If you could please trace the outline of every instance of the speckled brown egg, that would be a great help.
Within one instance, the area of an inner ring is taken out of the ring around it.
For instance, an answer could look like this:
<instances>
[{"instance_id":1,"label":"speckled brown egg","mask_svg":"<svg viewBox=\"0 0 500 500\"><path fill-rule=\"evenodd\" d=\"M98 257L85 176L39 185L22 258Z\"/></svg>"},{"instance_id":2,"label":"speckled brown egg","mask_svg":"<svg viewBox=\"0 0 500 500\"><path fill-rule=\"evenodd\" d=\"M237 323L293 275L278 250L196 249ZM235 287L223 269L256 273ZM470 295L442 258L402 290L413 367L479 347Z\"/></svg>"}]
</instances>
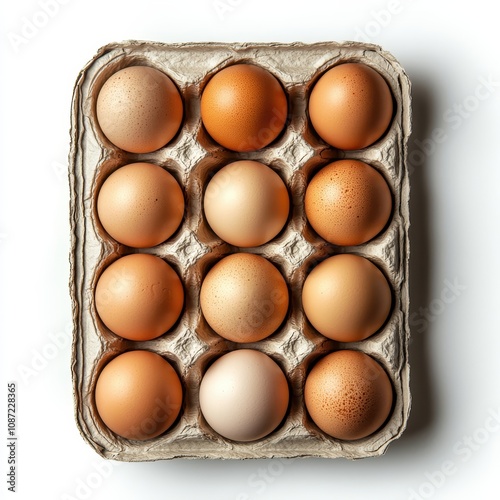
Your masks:
<instances>
[{"instance_id":1,"label":"speckled brown egg","mask_svg":"<svg viewBox=\"0 0 500 500\"><path fill-rule=\"evenodd\" d=\"M371 262L365 258L350 254L341 254L328 258L315 267L305 280L302 292L302 303L306 316L315 329L323 335L331 339L342 342L352 342L364 340L379 330L385 322L391 309L392 299L391 289L383 273Z\"/></svg>"},{"instance_id":2,"label":"speckled brown egg","mask_svg":"<svg viewBox=\"0 0 500 500\"><path fill-rule=\"evenodd\" d=\"M277 79L268 71L260 67L250 64L237 64L225 68L214 75L207 84L202 94L201 101L201 115L204 126L211 137L218 143L224 147L232 150L242 152L258 150L273 142L283 129L287 118L287 101L285 93Z\"/></svg>"},{"instance_id":3,"label":"speckled brown egg","mask_svg":"<svg viewBox=\"0 0 500 500\"><path fill-rule=\"evenodd\" d=\"M178 375L170 363L157 354L142 350L136 350L123 353L114 358L104 367L97 380L95 391L95 402L99 415L107 427L117 434L127 439L140 440L147 440L158 436L170 428L176 419L181 409L183 394L181 383Z\"/></svg>"},{"instance_id":4,"label":"speckled brown egg","mask_svg":"<svg viewBox=\"0 0 500 500\"><path fill-rule=\"evenodd\" d=\"M275 266L268 260L258 255L245 253L236 253L223 258L209 271L202 284L200 295L200 303L203 314L209 325L221 336L234 342L256 342L272 334L282 323L287 313L289 301L288 289L284 278Z\"/></svg>"},{"instance_id":5,"label":"speckled brown egg","mask_svg":"<svg viewBox=\"0 0 500 500\"><path fill-rule=\"evenodd\" d=\"M123 150L135 153L145 153L155 151L171 141L179 129L183 116L183 106L180 94L176 86L168 76L155 68L144 66L133 66L122 69L114 74L105 82L100 91L97 98L96 108L97 120L102 131L109 141Z\"/></svg>"},{"instance_id":6,"label":"speckled brown egg","mask_svg":"<svg viewBox=\"0 0 500 500\"><path fill-rule=\"evenodd\" d=\"M104 182L99 192L97 202L97 211L99 219L106 231L117 241L128 246L140 248L157 246L171 236L179 226L182 220L184 212L184 199L182 191L175 178L166 170L156 165L148 163L134 163L123 166L111 174Z\"/></svg>"},{"instance_id":7,"label":"speckled brown egg","mask_svg":"<svg viewBox=\"0 0 500 500\"><path fill-rule=\"evenodd\" d=\"M126 339L138 341L150 340L163 334L171 328L180 316L184 301L184 291L180 279L170 265L158 257L148 254L133 254L119 258L104 270L97 283L95 293L95 304L97 312L102 321L112 332Z\"/></svg>"},{"instance_id":8,"label":"speckled brown egg","mask_svg":"<svg viewBox=\"0 0 500 500\"><path fill-rule=\"evenodd\" d=\"M277 173L269 167L257 161L242 160L228 164L218 171L208 184L204 197L204 211L209 225L220 238L233 245L241 247L250 247L257 246L267 243L279 233L287 221L290 205L288 191L283 181Z\"/></svg>"},{"instance_id":9,"label":"speckled brown egg","mask_svg":"<svg viewBox=\"0 0 500 500\"><path fill-rule=\"evenodd\" d=\"M388 376L380 364L371 357L361 352L349 350L343 350L329 354L321 359L316 363L307 377L304 390L305 403L309 414L313 421L322 431L331 436L343 440L354 440L363 438L370 435L379 429L387 419L391 410L393 398L392 386Z\"/></svg>"},{"instance_id":10,"label":"speckled brown egg","mask_svg":"<svg viewBox=\"0 0 500 500\"><path fill-rule=\"evenodd\" d=\"M377 170L365 163L357 160L340 160L323 167L313 178L307 188L305 196L305 210L307 218L314 230L324 239L330 243L345 246L357 245L367 242L379 234L388 222L392 209L392 199L390 190L384 178Z\"/></svg>"},{"instance_id":11,"label":"speckled brown egg","mask_svg":"<svg viewBox=\"0 0 500 500\"><path fill-rule=\"evenodd\" d=\"M321 138L329 144L339 149L350 150L362 149L374 143L385 133L391 121L393 110L392 94L387 83L379 73L367 65L359 63L345 63L334 67L322 75L312 90L309 101L309 115L314 128Z\"/></svg>"}]
</instances>

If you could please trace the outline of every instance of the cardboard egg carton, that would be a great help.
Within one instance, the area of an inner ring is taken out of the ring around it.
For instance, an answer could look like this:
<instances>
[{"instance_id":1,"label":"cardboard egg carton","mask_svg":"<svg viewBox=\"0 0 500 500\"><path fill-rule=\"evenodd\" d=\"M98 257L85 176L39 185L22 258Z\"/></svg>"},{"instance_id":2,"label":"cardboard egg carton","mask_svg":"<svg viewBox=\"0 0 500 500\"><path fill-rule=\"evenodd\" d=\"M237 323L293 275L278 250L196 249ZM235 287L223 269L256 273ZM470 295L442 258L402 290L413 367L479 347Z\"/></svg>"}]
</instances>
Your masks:
<instances>
[{"instance_id":1,"label":"cardboard egg carton","mask_svg":"<svg viewBox=\"0 0 500 500\"><path fill-rule=\"evenodd\" d=\"M72 362L76 421L83 437L102 456L127 462L177 458L347 457L352 459L380 455L405 429L410 407L408 350L409 326L408 262L409 258L409 181L406 160L411 124L410 82L396 59L376 45L356 43L269 44L167 44L132 41L104 46L82 70L75 85L72 106L70 172L72 248L70 289L73 302L74 332ZM238 347L256 348L271 356L282 367L290 386L290 406L284 420L276 430L259 441L240 443L226 440L209 428L200 411L198 397L199 385L205 369L215 358ZM199 289L208 269L223 256L239 250L263 255L276 265L286 279L290 293L290 308L282 327L268 338L253 344L236 344L225 340L212 331L199 310ZM307 415L303 398L304 380L312 364L322 355L341 348L358 349L374 357L387 371L394 389L393 409L387 423L373 435L356 441L341 441L323 433ZM301 289L306 276L313 266L330 255L347 252L367 257L383 271L393 290L393 308L383 329L363 342L344 344L324 338L309 325L301 307ZM183 385L184 401L179 418L165 434L147 441L130 441L113 434L101 421L93 398L98 373L111 358L130 349L147 349L163 355L176 369ZM185 303L182 315L171 331L156 339L140 343L122 339L110 332L97 316L94 300L95 285L102 271L119 256L139 251L154 254L166 260L180 275L185 289ZM267 147L251 153L235 153L219 146L207 135L200 120L200 97L205 84L215 72L235 62L252 62L268 70L280 80L289 101L289 120L283 133ZM309 227L303 210L306 185L320 167L342 157L363 160L377 169L389 184L393 198L393 212L387 228L371 242L353 247L339 247L326 243ZM174 141L157 151L145 154L132 154L118 149L103 136L96 120L95 106L98 93L108 76L129 65L148 65L163 71L176 83L184 101L184 122ZM286 183L291 199L291 212L286 226L277 237L264 246L241 250L220 240L207 225L202 208L203 192L212 175L223 165L239 159L258 160L272 167ZM155 162L172 173L183 189L187 205L183 222L172 238L157 247L137 250L117 243L102 228L96 214L96 195L105 178L120 166L137 161ZM363 150L342 152L327 145L313 131L307 115L308 96L318 77L331 67L345 61L360 61L376 69L387 80L395 101L395 113L389 131L373 145Z\"/></svg>"}]
</instances>

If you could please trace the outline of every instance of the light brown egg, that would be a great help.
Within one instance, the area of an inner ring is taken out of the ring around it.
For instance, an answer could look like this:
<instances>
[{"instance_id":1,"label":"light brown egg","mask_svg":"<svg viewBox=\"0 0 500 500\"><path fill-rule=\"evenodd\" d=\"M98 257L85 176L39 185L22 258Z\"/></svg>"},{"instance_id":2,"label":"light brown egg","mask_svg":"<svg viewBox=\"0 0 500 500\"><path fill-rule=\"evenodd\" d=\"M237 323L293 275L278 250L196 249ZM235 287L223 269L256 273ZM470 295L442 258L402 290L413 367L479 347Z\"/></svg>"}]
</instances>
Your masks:
<instances>
[{"instance_id":1,"label":"light brown egg","mask_svg":"<svg viewBox=\"0 0 500 500\"><path fill-rule=\"evenodd\" d=\"M123 166L111 174L104 182L99 192L97 202L97 210L99 219L106 231L118 242L133 247L141 248L156 246L170 237L180 225L184 212L184 199L182 191L175 178L167 171L159 166L148 163L134 163Z\"/></svg>"},{"instance_id":2,"label":"light brown egg","mask_svg":"<svg viewBox=\"0 0 500 500\"><path fill-rule=\"evenodd\" d=\"M125 438L135 440L145 440L154 438L165 432L175 421L181 409L183 394L181 383L176 371L167 361L157 354L148 351L137 350L124 353L114 358L104 367L97 380L95 391L95 401L98 413L107 427L115 433Z\"/></svg>"},{"instance_id":3,"label":"light brown egg","mask_svg":"<svg viewBox=\"0 0 500 500\"><path fill-rule=\"evenodd\" d=\"M287 118L287 101L285 93L279 82L270 72L260 67L250 64L238 64L224 68L213 76L204 89L201 99L201 115L204 126L211 137L225 148L241 152L252 151L260 149L274 141L283 129Z\"/></svg>"},{"instance_id":4,"label":"light brown egg","mask_svg":"<svg viewBox=\"0 0 500 500\"><path fill-rule=\"evenodd\" d=\"M307 377L304 390L305 403L309 414L316 425L324 432L333 437L343 440L355 440L368 436L378 430L388 418L392 407L393 395L392 386L388 376L380 364L369 356L361 352L349 350L341 350L327 355L316 363Z\"/></svg>"},{"instance_id":5,"label":"light brown egg","mask_svg":"<svg viewBox=\"0 0 500 500\"><path fill-rule=\"evenodd\" d=\"M97 283L95 293L95 304L97 312L103 322L112 332L126 339L140 341L149 340L158 337L168 331L178 319L182 310L184 299L183 287L178 276L171 266L158 257L147 254L132 254L118 259L104 270Z\"/></svg>"},{"instance_id":6,"label":"light brown egg","mask_svg":"<svg viewBox=\"0 0 500 500\"><path fill-rule=\"evenodd\" d=\"M385 322L391 309L392 296L390 287L384 275L373 263L362 257L350 254L341 254L328 258L315 267L305 280L302 292L302 302L304 311L309 321L316 330L328 338L342 342L352 342L364 340L379 330Z\"/></svg>"},{"instance_id":7,"label":"light brown egg","mask_svg":"<svg viewBox=\"0 0 500 500\"><path fill-rule=\"evenodd\" d=\"M391 121L393 110L392 94L387 83L379 73L367 65L356 63L345 63L334 67L326 72L315 85L311 93L309 101L309 115L314 128L321 138L329 144L339 149L350 150L362 149L374 143L385 133Z\"/></svg>"},{"instance_id":8,"label":"light brown egg","mask_svg":"<svg viewBox=\"0 0 500 500\"><path fill-rule=\"evenodd\" d=\"M241 349L223 355L210 366L202 379L200 387L200 407L205 419L214 430L227 439L246 442L259 439L269 434L278 426L285 416L288 407L289 395L287 380L281 369L274 360L262 352L248 349Z\"/></svg>"},{"instance_id":9,"label":"light brown egg","mask_svg":"<svg viewBox=\"0 0 500 500\"><path fill-rule=\"evenodd\" d=\"M204 211L209 225L220 238L233 245L241 247L249 247L258 246L268 242L280 232L287 220L290 207L289 196L286 186L278 174L262 163L254 161L243 160L228 164L216 173L207 186L204 198Z\"/></svg>"},{"instance_id":10,"label":"light brown egg","mask_svg":"<svg viewBox=\"0 0 500 500\"><path fill-rule=\"evenodd\" d=\"M314 230L324 239L330 243L345 246L358 245L369 241L381 232L389 220L392 209L392 200L391 193L386 181L377 170L363 162L356 160L340 160L323 167L313 178L307 188L305 196L305 210L307 218Z\"/></svg>"},{"instance_id":11,"label":"light brown egg","mask_svg":"<svg viewBox=\"0 0 500 500\"><path fill-rule=\"evenodd\" d=\"M122 69L114 74L105 82L98 95L96 107L97 120L102 131L111 143L124 150L135 153L145 153L154 151L164 146L175 136L181 124L183 116L183 106L181 97L177 88L169 77L157 69L145 66L133 66Z\"/></svg>"},{"instance_id":12,"label":"light brown egg","mask_svg":"<svg viewBox=\"0 0 500 500\"><path fill-rule=\"evenodd\" d=\"M282 323L288 310L289 298L287 285L282 275L273 264L261 256L245 253L236 253L223 258L209 271L202 284L200 295L200 303L203 314L208 323L218 334L227 339L236 342L256 342L272 334Z\"/></svg>"}]
</instances>

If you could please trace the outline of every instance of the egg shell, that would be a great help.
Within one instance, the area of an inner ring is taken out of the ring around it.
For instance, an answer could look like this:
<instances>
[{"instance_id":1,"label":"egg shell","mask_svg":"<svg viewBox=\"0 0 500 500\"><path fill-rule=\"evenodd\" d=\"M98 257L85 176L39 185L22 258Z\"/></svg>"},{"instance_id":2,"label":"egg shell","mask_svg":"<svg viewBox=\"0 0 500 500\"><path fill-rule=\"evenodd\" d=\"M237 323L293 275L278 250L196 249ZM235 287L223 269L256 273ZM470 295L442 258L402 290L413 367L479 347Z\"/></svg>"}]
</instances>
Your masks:
<instances>
[{"instance_id":1,"label":"egg shell","mask_svg":"<svg viewBox=\"0 0 500 500\"><path fill-rule=\"evenodd\" d=\"M117 335L130 340L142 341L157 338L169 330L178 319L182 310L184 301L184 292L182 284L178 276L171 266L159 257L147 254L133 254L119 258L104 270L97 283L95 291L95 305L98 315L106 326Z\"/></svg>"},{"instance_id":2,"label":"egg shell","mask_svg":"<svg viewBox=\"0 0 500 500\"><path fill-rule=\"evenodd\" d=\"M393 396L393 389L388 375L379 363L365 353L351 350L341 350L327 355L316 363L307 377L304 389L304 396L307 410L312 419L321 430L329 435L342 440L354 440L366 437L378 430L388 418L391 411Z\"/></svg>"},{"instance_id":3,"label":"egg shell","mask_svg":"<svg viewBox=\"0 0 500 500\"><path fill-rule=\"evenodd\" d=\"M314 128L321 138L331 145L339 149L350 150L362 149L374 143L385 133L392 119L393 109L392 95L388 85L382 76L376 71L367 65L359 63L345 63L333 67L321 76L311 92L309 103L309 115Z\"/></svg>"},{"instance_id":4,"label":"egg shell","mask_svg":"<svg viewBox=\"0 0 500 500\"><path fill-rule=\"evenodd\" d=\"M320 169L308 185L305 196L305 210L307 218L314 230L324 239L330 243L343 246L351 246L363 244L377 236L387 224L391 215L392 207L392 201L391 192L386 181L378 171L363 161L348 159L334 162Z\"/></svg>"},{"instance_id":5,"label":"egg shell","mask_svg":"<svg viewBox=\"0 0 500 500\"><path fill-rule=\"evenodd\" d=\"M228 439L247 442L261 439L273 431L285 417L289 401L289 389L284 373L274 360L260 351L248 349L240 349L224 355L218 359L209 367L202 380L199 394L201 411L210 426L217 432Z\"/></svg>"},{"instance_id":6,"label":"egg shell","mask_svg":"<svg viewBox=\"0 0 500 500\"><path fill-rule=\"evenodd\" d=\"M257 161L242 160L230 163L217 172L207 186L204 198L204 213L210 226L219 237L230 244L241 247L252 247L264 244L271 240L281 231L287 220L290 208L290 203L287 189L283 181L277 173L269 167Z\"/></svg>"},{"instance_id":7,"label":"egg shell","mask_svg":"<svg viewBox=\"0 0 500 500\"><path fill-rule=\"evenodd\" d=\"M258 150L266 146L276 139L283 129L287 119L287 99L285 93L278 80L268 71L258 66L251 64L237 64L222 69L211 78L203 91L201 99L201 116L203 124L209 134L216 142L229 149L240 152L245 152Z\"/></svg>"},{"instance_id":8,"label":"egg shell","mask_svg":"<svg viewBox=\"0 0 500 500\"><path fill-rule=\"evenodd\" d=\"M390 286L382 272L371 262L366 258L350 254L342 254L330 257L323 261L310 272L305 281L302 292L302 303L306 316L316 330L328 338L342 342L354 342L364 340L379 330L385 322L391 309L392 297Z\"/></svg>"},{"instance_id":9,"label":"egg shell","mask_svg":"<svg viewBox=\"0 0 500 500\"><path fill-rule=\"evenodd\" d=\"M97 120L102 131L109 141L123 150L135 153L145 153L155 151L169 142L177 134L183 118L183 106L180 94L176 86L169 77L157 69L145 66L130 66L115 73L105 82L97 97L96 112Z\"/></svg>"},{"instance_id":10,"label":"egg shell","mask_svg":"<svg viewBox=\"0 0 500 500\"><path fill-rule=\"evenodd\" d=\"M134 163L123 166L111 174L104 182L100 190L97 201L97 211L99 219L105 230L118 242L132 247L143 248L156 246L169 238L178 229L184 214L184 197L181 189L175 178L167 171L159 166L148 163Z\"/></svg>"},{"instance_id":11,"label":"egg shell","mask_svg":"<svg viewBox=\"0 0 500 500\"><path fill-rule=\"evenodd\" d=\"M209 271L202 284L200 294L200 304L203 315L211 327L221 336L234 342L257 342L271 335L282 323L287 313L289 302L289 292L284 278L275 266L266 259L258 255L245 253L235 253L222 259Z\"/></svg>"},{"instance_id":12,"label":"egg shell","mask_svg":"<svg viewBox=\"0 0 500 500\"><path fill-rule=\"evenodd\" d=\"M99 415L107 427L117 434L127 439L138 440L146 440L151 439L165 432L175 421L180 411L183 397L183 392L180 380L174 368L164 359L156 353L140 350L135 350L121 354L114 358L104 367L97 380L95 391L95 403Z\"/></svg>"}]
</instances>

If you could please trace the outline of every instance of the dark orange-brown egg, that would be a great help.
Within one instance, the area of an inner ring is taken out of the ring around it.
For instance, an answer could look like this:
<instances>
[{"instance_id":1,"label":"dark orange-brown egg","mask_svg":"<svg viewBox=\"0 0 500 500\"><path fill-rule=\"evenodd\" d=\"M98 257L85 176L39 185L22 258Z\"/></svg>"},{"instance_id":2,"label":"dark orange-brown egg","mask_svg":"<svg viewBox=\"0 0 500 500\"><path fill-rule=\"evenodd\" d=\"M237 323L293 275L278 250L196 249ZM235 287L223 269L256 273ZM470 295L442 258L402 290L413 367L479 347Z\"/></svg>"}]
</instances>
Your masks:
<instances>
[{"instance_id":1,"label":"dark orange-brown egg","mask_svg":"<svg viewBox=\"0 0 500 500\"><path fill-rule=\"evenodd\" d=\"M203 92L201 100L201 115L204 126L211 137L218 143L226 148L236 151L243 152L258 150L273 142L283 129L287 118L287 99L284 91L277 79L268 71L260 67L249 64L237 64L225 68L214 75L208 83Z\"/></svg>"}]
</instances>

